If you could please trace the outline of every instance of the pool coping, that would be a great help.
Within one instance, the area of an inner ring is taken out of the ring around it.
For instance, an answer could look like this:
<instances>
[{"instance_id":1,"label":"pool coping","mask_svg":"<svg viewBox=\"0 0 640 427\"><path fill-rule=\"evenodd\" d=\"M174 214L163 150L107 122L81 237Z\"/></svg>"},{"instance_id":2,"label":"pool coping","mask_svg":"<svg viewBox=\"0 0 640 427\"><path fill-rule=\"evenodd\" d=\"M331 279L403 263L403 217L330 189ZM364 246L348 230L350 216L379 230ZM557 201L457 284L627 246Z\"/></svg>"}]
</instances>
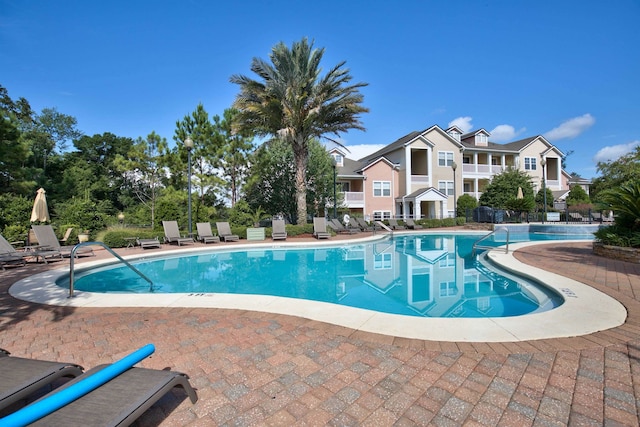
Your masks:
<instances>
[{"instance_id":1,"label":"pool coping","mask_svg":"<svg viewBox=\"0 0 640 427\"><path fill-rule=\"evenodd\" d=\"M493 250L487 253L487 258L507 270L540 282L553 289L565 298L565 302L554 310L522 316L499 318L426 318L391 314L322 302L270 296L209 293L169 294L104 294L76 291L73 298L68 298L68 290L55 285L57 279L69 273L68 268L54 269L22 279L11 286L8 293L15 298L41 304L71 307L131 307L202 308L245 310L295 316L345 327L355 330L403 338L451 342L511 342L579 336L613 328L624 324L628 314L623 305L613 298L585 284L520 262L513 255L513 251L526 246L559 242L542 241L510 244L508 254L501 250ZM286 242L270 244L243 244L230 247L200 247L126 256L125 260L181 255L199 252L230 251L260 248L264 249L350 245L385 238L385 235L339 242L333 241L311 242ZM114 260L87 261L77 265L77 270L112 264ZM467 231L447 234L472 234ZM432 231L437 235L443 231Z\"/></svg>"}]
</instances>

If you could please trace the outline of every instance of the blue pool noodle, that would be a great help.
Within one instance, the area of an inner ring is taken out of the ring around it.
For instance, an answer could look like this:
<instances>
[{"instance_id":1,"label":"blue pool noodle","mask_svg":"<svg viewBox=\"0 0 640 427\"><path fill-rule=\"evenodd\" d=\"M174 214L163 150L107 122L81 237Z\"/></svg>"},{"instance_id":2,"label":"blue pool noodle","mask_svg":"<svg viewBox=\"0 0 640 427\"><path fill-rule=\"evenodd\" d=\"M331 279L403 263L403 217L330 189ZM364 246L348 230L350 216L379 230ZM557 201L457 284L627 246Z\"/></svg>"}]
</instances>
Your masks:
<instances>
[{"instance_id":1,"label":"blue pool noodle","mask_svg":"<svg viewBox=\"0 0 640 427\"><path fill-rule=\"evenodd\" d=\"M0 426L5 427L14 427L25 426L38 420L81 397L97 388L129 369L139 362L153 353L155 350L154 344L148 344L143 347L95 373L65 389L59 391L19 410L18 411L0 419Z\"/></svg>"}]
</instances>

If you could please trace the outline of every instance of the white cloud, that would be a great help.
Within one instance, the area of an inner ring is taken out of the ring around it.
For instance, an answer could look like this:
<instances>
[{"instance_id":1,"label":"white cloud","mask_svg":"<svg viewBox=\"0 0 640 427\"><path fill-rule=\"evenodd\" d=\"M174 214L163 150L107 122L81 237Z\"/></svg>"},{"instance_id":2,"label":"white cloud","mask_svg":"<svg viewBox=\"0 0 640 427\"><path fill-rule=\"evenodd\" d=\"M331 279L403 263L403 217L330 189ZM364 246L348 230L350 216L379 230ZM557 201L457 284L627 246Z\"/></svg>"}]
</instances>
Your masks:
<instances>
[{"instance_id":1,"label":"white cloud","mask_svg":"<svg viewBox=\"0 0 640 427\"><path fill-rule=\"evenodd\" d=\"M526 128L522 128L516 131L514 127L510 125L504 124L496 126L493 130L489 131L491 135L490 140L494 142L505 142L509 141L514 140L516 136L521 134L526 131Z\"/></svg>"},{"instance_id":2,"label":"white cloud","mask_svg":"<svg viewBox=\"0 0 640 427\"><path fill-rule=\"evenodd\" d=\"M570 119L562 123L557 127L544 134L544 136L547 140L552 141L568 138L574 138L592 126L595 122L595 118L588 113L581 116Z\"/></svg>"},{"instance_id":3,"label":"white cloud","mask_svg":"<svg viewBox=\"0 0 640 427\"><path fill-rule=\"evenodd\" d=\"M595 155L593 159L595 163L602 162L614 161L627 154L631 152L638 146L640 146L640 140L636 140L627 144L622 144L611 146L607 146L599 150Z\"/></svg>"},{"instance_id":4,"label":"white cloud","mask_svg":"<svg viewBox=\"0 0 640 427\"><path fill-rule=\"evenodd\" d=\"M473 129L473 126L471 122L472 121L472 117L466 116L462 117L459 117L455 119L448 123L448 127L454 126L454 125L459 127L462 131L464 133L468 132Z\"/></svg>"},{"instance_id":5,"label":"white cloud","mask_svg":"<svg viewBox=\"0 0 640 427\"><path fill-rule=\"evenodd\" d=\"M348 145L344 146L349 150L345 153L345 157L354 160L358 160L364 157L377 151L386 146L385 144L362 144L358 145Z\"/></svg>"}]
</instances>

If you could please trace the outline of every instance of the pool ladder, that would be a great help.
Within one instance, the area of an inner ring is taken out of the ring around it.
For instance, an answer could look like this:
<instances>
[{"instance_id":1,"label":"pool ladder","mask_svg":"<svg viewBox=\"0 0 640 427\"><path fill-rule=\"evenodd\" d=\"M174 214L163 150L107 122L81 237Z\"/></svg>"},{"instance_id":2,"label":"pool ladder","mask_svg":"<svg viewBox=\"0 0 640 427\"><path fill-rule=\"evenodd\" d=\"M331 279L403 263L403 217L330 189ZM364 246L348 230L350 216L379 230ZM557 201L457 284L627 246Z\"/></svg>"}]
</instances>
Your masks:
<instances>
[{"instance_id":1,"label":"pool ladder","mask_svg":"<svg viewBox=\"0 0 640 427\"><path fill-rule=\"evenodd\" d=\"M81 247L91 245L97 245L101 246L132 270L149 283L150 287L150 291L153 291L153 282L146 276L131 264L120 256L108 246L102 242L83 242L77 244L72 248L70 256L69 290L69 298L74 297L74 262L76 251Z\"/></svg>"},{"instance_id":2,"label":"pool ladder","mask_svg":"<svg viewBox=\"0 0 640 427\"><path fill-rule=\"evenodd\" d=\"M500 227L495 229L490 233L484 236L478 240L473 244L472 256L476 255L476 249L492 250L497 248L496 246L480 245L480 243L492 236L493 236L499 231L506 231L506 238L505 253L508 253L509 241L509 229L505 227Z\"/></svg>"}]
</instances>

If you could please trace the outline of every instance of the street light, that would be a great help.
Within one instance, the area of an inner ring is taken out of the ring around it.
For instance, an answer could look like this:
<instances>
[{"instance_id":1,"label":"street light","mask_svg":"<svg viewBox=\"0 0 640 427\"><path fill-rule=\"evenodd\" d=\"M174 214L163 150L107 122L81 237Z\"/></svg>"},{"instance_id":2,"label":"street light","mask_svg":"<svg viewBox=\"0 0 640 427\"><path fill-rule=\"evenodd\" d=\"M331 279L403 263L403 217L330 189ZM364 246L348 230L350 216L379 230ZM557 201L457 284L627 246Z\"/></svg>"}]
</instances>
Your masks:
<instances>
[{"instance_id":1,"label":"street light","mask_svg":"<svg viewBox=\"0 0 640 427\"><path fill-rule=\"evenodd\" d=\"M542 158L540 162L540 163L542 167L542 174L543 172L542 179L543 198L544 208L542 222L543 225L544 223L547 211L547 199L545 179L545 168L546 162L545 158Z\"/></svg>"},{"instance_id":2,"label":"street light","mask_svg":"<svg viewBox=\"0 0 640 427\"><path fill-rule=\"evenodd\" d=\"M125 217L123 213L121 212L120 212L117 217L120 223L122 229L123 227L124 229L124 219Z\"/></svg>"},{"instance_id":3,"label":"street light","mask_svg":"<svg viewBox=\"0 0 640 427\"><path fill-rule=\"evenodd\" d=\"M187 137L184 142L185 147L187 151L188 173L188 230L190 237L192 233L192 218L191 195L191 152L194 147L193 140L189 137Z\"/></svg>"},{"instance_id":4,"label":"street light","mask_svg":"<svg viewBox=\"0 0 640 427\"><path fill-rule=\"evenodd\" d=\"M457 221L457 212L456 191L456 172L457 166L456 161L452 162L451 166L453 173L453 192L454 204L453 208L454 212L454 220Z\"/></svg>"},{"instance_id":5,"label":"street light","mask_svg":"<svg viewBox=\"0 0 640 427\"><path fill-rule=\"evenodd\" d=\"M333 212L333 219L337 218L337 199L336 184L337 162L335 157L332 157L333 161L333 199L334 203Z\"/></svg>"}]
</instances>

